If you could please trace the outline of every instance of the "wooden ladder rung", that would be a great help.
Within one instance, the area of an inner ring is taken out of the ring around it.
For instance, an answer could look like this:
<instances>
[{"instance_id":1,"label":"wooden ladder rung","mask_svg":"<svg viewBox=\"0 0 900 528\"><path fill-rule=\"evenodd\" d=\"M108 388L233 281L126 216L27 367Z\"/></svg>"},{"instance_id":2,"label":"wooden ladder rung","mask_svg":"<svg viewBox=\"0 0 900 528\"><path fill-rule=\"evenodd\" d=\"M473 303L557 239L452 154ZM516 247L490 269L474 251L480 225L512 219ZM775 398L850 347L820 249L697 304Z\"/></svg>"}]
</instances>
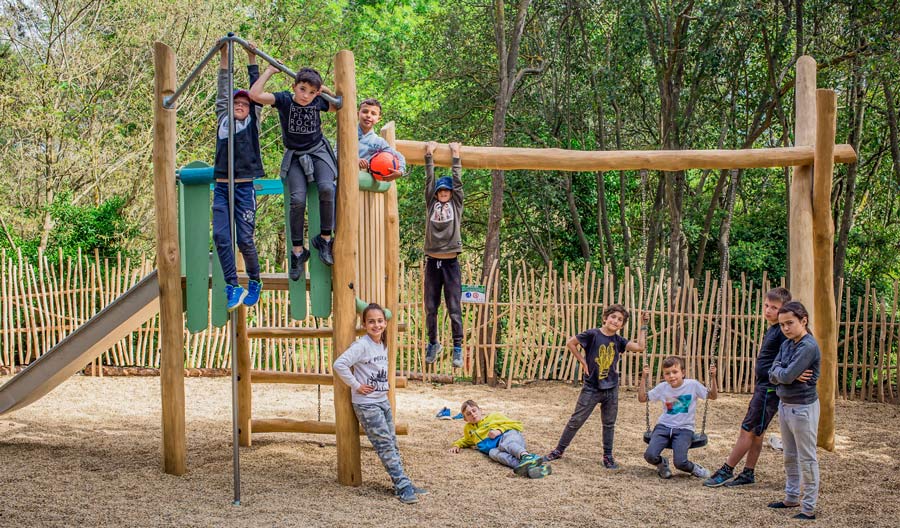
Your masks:
<instances>
[{"instance_id":1,"label":"wooden ladder rung","mask_svg":"<svg viewBox=\"0 0 900 528\"><path fill-rule=\"evenodd\" d=\"M257 419L251 420L251 433L265 433L284 432L299 433L322 434L335 434L336 427L334 422L326 422L311 420L297 420L282 418L277 418L273 419ZM408 423L404 422L395 423L395 432L399 435L408 435L409 427ZM360 435L366 434L360 426Z\"/></svg>"},{"instance_id":2,"label":"wooden ladder rung","mask_svg":"<svg viewBox=\"0 0 900 528\"><path fill-rule=\"evenodd\" d=\"M334 381L333 375L329 374L317 374L303 373L281 372L261 370L251 370L251 383L265 383L270 384L277 383L323 385L332 386ZM395 388L406 388L408 380L403 376L397 376L395 379Z\"/></svg>"}]
</instances>

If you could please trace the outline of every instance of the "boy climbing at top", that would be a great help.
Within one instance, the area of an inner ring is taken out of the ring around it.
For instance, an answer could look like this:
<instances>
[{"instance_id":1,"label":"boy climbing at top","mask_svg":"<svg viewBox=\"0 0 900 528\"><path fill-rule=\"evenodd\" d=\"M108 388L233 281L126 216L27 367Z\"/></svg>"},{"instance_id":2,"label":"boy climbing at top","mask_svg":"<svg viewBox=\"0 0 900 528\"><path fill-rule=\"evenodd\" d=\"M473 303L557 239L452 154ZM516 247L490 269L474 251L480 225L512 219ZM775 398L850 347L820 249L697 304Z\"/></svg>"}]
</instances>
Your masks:
<instances>
[{"instance_id":1,"label":"boy climbing at top","mask_svg":"<svg viewBox=\"0 0 900 528\"><path fill-rule=\"evenodd\" d=\"M764 335L756 361L755 374L755 388L737 439L729 455L723 465L703 484L708 487L733 487L755 483L755 467L761 453L764 433L778 410L779 400L775 386L769 379L769 372L782 344L786 339L778 324L778 311L783 305L791 300L791 293L785 288L780 287L769 290L766 294L763 309L764 318L770 325ZM746 454L746 459L743 471L734 478L734 468ZM807 381L810 370L807 377L800 381Z\"/></svg>"},{"instance_id":2,"label":"boy climbing at top","mask_svg":"<svg viewBox=\"0 0 900 528\"><path fill-rule=\"evenodd\" d=\"M359 169L369 169L369 161L375 155L383 151L387 151L393 154L399 161L399 168L390 175L385 177L384 181L392 181L403 176L406 170L406 164L404 156L390 146L385 139L377 135L374 131L374 127L382 118L382 107L380 102L373 98L368 98L359 103L358 118L359 123L358 132L358 145Z\"/></svg>"},{"instance_id":3,"label":"boy climbing at top","mask_svg":"<svg viewBox=\"0 0 900 528\"><path fill-rule=\"evenodd\" d=\"M424 300L429 343L426 349L426 363L433 364L442 348L437 336L437 309L440 303L442 288L451 324L453 346L452 365L456 368L463 367L462 348L463 333L461 307L461 274L457 256L462 252L461 236L461 223L464 196L461 175L460 143L449 143L452 159L451 176L443 176L435 181L433 156L437 142L427 142L426 146L425 159L426 180L425 187L426 213L425 246L426 263L424 277Z\"/></svg>"},{"instance_id":4,"label":"boy climbing at top","mask_svg":"<svg viewBox=\"0 0 900 528\"><path fill-rule=\"evenodd\" d=\"M709 471L699 464L688 460L688 452L693 440L696 407L698 399L717 399L716 366L711 364L709 371L711 383L709 389L695 379L686 378L684 359L672 356L664 359L662 364L664 380L647 393L645 384L650 375L650 365L644 365L638 391L638 400L642 403L649 401L661 401L665 409L652 432L649 444L643 456L648 463L656 466L659 477L665 479L671 478L672 474L667 458L661 456L662 450L671 445L674 464L676 468L699 478L709 478Z\"/></svg>"},{"instance_id":5,"label":"boy climbing at top","mask_svg":"<svg viewBox=\"0 0 900 528\"><path fill-rule=\"evenodd\" d=\"M561 458L566 449L582 426L591 415L596 405L601 404L603 464L606 469L620 469L613 456L613 445L618 406L619 375L617 369L622 354L626 351L642 352L646 346L646 332L650 314L646 312L642 315L637 341L628 340L618 334L629 317L629 313L622 304L611 304L602 313L603 324L600 328L590 329L568 339L566 347L581 364L584 384L576 404L575 410L564 429L556 447L545 458L551 461ZM585 351L584 355L579 351L579 347Z\"/></svg>"},{"instance_id":6,"label":"boy climbing at top","mask_svg":"<svg viewBox=\"0 0 900 528\"><path fill-rule=\"evenodd\" d=\"M523 428L521 421L513 420L498 412L487 414L471 399L462 403L461 412L466 423L463 433L463 437L455 441L448 452L456 454L463 448L476 448L493 460L512 468L516 475L532 478L541 478L551 473L551 466L544 464L544 459L527 451L525 440L522 434Z\"/></svg>"},{"instance_id":7,"label":"boy climbing at top","mask_svg":"<svg viewBox=\"0 0 900 528\"><path fill-rule=\"evenodd\" d=\"M292 249L289 259L289 277L293 282L301 278L304 266L311 253L304 246L304 219L308 183L315 182L318 189L321 232L311 237L310 243L319 251L320 260L330 267L333 263L333 244L335 185L337 170L336 159L330 144L322 133L320 113L337 110L319 94L323 91L330 92L324 87L320 74L312 68L302 68L296 74L291 91L265 92L265 86L272 75L280 70L270 65L250 91L251 98L258 103L274 106L278 110L285 150L279 174L290 190L290 228Z\"/></svg>"},{"instance_id":8,"label":"boy climbing at top","mask_svg":"<svg viewBox=\"0 0 900 528\"><path fill-rule=\"evenodd\" d=\"M237 245L244 259L249 280L247 291L238 284L229 213L228 146L229 129L228 114L228 64L227 47L223 45L217 82L216 114L217 120L216 150L214 167L215 183L213 203L213 238L226 283L227 310L232 311L242 303L250 307L258 302L262 286L258 256L254 241L256 201L253 179L266 176L261 159L259 137L261 106L253 103L246 90L236 90L233 95L234 131L233 149L234 191L234 216ZM248 73L250 85L254 85L259 77L259 72L255 53L248 48Z\"/></svg>"}]
</instances>

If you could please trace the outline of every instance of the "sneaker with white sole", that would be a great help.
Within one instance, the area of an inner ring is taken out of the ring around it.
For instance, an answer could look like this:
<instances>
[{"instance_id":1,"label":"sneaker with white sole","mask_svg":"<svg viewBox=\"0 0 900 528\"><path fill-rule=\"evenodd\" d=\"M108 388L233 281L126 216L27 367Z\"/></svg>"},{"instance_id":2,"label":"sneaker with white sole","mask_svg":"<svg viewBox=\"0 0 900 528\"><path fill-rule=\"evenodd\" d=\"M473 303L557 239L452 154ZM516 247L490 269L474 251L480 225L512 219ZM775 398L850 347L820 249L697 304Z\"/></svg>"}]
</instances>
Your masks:
<instances>
[{"instance_id":1,"label":"sneaker with white sole","mask_svg":"<svg viewBox=\"0 0 900 528\"><path fill-rule=\"evenodd\" d=\"M227 303L227 309L230 313L239 307L247 296L247 291L239 285L235 285L227 284L225 288Z\"/></svg>"},{"instance_id":2,"label":"sneaker with white sole","mask_svg":"<svg viewBox=\"0 0 900 528\"><path fill-rule=\"evenodd\" d=\"M248 293L243 302L245 306L252 306L256 304L259 300L263 285L261 281L253 280L249 280L247 289Z\"/></svg>"},{"instance_id":3,"label":"sneaker with white sole","mask_svg":"<svg viewBox=\"0 0 900 528\"><path fill-rule=\"evenodd\" d=\"M435 417L440 420L451 420L452 416L451 410L449 408L445 407L438 411L438 412Z\"/></svg>"},{"instance_id":4,"label":"sneaker with white sole","mask_svg":"<svg viewBox=\"0 0 900 528\"><path fill-rule=\"evenodd\" d=\"M695 462L691 474L696 477L703 479L708 479L710 476L710 471L699 464Z\"/></svg>"},{"instance_id":5,"label":"sneaker with white sole","mask_svg":"<svg viewBox=\"0 0 900 528\"><path fill-rule=\"evenodd\" d=\"M426 346L426 353L425 362L428 364L433 364L436 360L438 355L442 349L442 345L439 343L431 343Z\"/></svg>"},{"instance_id":6,"label":"sneaker with white sole","mask_svg":"<svg viewBox=\"0 0 900 528\"><path fill-rule=\"evenodd\" d=\"M463 355L461 346L454 346L452 354L452 366L455 368L462 368L463 364Z\"/></svg>"},{"instance_id":7,"label":"sneaker with white sole","mask_svg":"<svg viewBox=\"0 0 900 528\"><path fill-rule=\"evenodd\" d=\"M716 471L711 477L704 481L703 485L707 487L719 487L726 484L734 478L733 469L728 469L727 467L723 466Z\"/></svg>"},{"instance_id":8,"label":"sneaker with white sole","mask_svg":"<svg viewBox=\"0 0 900 528\"><path fill-rule=\"evenodd\" d=\"M659 457L661 458L660 462L656 465L657 469L658 476L661 478L666 479L672 478L672 473L668 461L667 457Z\"/></svg>"},{"instance_id":9,"label":"sneaker with white sole","mask_svg":"<svg viewBox=\"0 0 900 528\"><path fill-rule=\"evenodd\" d=\"M397 497L402 503L407 504L414 504L419 501L418 496L415 492L415 486L410 485L402 489L397 492Z\"/></svg>"}]
</instances>

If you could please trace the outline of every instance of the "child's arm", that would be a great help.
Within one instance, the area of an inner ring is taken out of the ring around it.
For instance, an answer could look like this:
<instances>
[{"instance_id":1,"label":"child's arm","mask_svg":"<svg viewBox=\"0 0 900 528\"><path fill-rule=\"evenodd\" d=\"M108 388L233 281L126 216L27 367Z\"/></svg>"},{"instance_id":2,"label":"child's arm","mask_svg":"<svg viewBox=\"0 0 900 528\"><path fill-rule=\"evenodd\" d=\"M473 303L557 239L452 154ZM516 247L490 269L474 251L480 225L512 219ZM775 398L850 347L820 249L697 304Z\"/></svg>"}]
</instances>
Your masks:
<instances>
[{"instance_id":1,"label":"child's arm","mask_svg":"<svg viewBox=\"0 0 900 528\"><path fill-rule=\"evenodd\" d=\"M369 394L375 389L372 386L360 383L352 374L351 368L358 360L363 351L362 347L351 346L333 362L333 369L345 384L349 386L352 390L361 394Z\"/></svg>"},{"instance_id":2,"label":"child's arm","mask_svg":"<svg viewBox=\"0 0 900 528\"><path fill-rule=\"evenodd\" d=\"M249 94L252 100L263 105L273 105L275 102L275 94L265 91L265 85L274 74L280 71L280 70L270 64L255 83L254 82L249 91Z\"/></svg>"},{"instance_id":3,"label":"child's arm","mask_svg":"<svg viewBox=\"0 0 900 528\"><path fill-rule=\"evenodd\" d=\"M425 163L426 180L425 185L425 194L426 204L430 205L434 199L434 170L433 153L437 146L437 143L433 141L426 142Z\"/></svg>"},{"instance_id":4,"label":"child's arm","mask_svg":"<svg viewBox=\"0 0 900 528\"><path fill-rule=\"evenodd\" d=\"M782 384L787 385L799 380L806 370L812 365L816 358L817 352L814 347L809 345L806 341L801 341L798 345L792 361L786 365L782 365L783 356L780 350L769 373L770 381L774 384Z\"/></svg>"},{"instance_id":5,"label":"child's arm","mask_svg":"<svg viewBox=\"0 0 900 528\"><path fill-rule=\"evenodd\" d=\"M637 340L629 340L625 347L627 351L642 352L646 349L646 335L648 328L647 324L650 319L650 312L643 312L641 318L641 324L639 328L638 336Z\"/></svg>"},{"instance_id":6,"label":"child's arm","mask_svg":"<svg viewBox=\"0 0 900 528\"><path fill-rule=\"evenodd\" d=\"M717 368L715 364L714 364L709 367L710 382L708 390L708 400L717 400Z\"/></svg>"},{"instance_id":7,"label":"child's arm","mask_svg":"<svg viewBox=\"0 0 900 528\"><path fill-rule=\"evenodd\" d=\"M589 367L583 354L579 350L581 344L577 337L578 336L571 336L566 343L566 347L580 363L586 376L589 371Z\"/></svg>"},{"instance_id":8,"label":"child's arm","mask_svg":"<svg viewBox=\"0 0 900 528\"><path fill-rule=\"evenodd\" d=\"M220 65L217 80L217 93L215 106L215 110L218 124L227 116L228 110L228 65L227 46L223 46L220 50Z\"/></svg>"},{"instance_id":9,"label":"child's arm","mask_svg":"<svg viewBox=\"0 0 900 528\"><path fill-rule=\"evenodd\" d=\"M252 87L260 77L259 68L257 62L255 51L255 44L252 42L248 42L250 48L246 50L248 57L248 64L247 66L249 82L249 86ZM257 131L261 131L262 123L260 119L262 111L262 106L258 104L254 104L251 106L253 113L254 111L257 124Z\"/></svg>"},{"instance_id":10,"label":"child's arm","mask_svg":"<svg viewBox=\"0 0 900 528\"><path fill-rule=\"evenodd\" d=\"M639 385L638 388L638 399L640 403L644 403L648 401L646 386L646 381L650 375L650 369L649 365L644 365L643 367Z\"/></svg>"},{"instance_id":11,"label":"child's arm","mask_svg":"<svg viewBox=\"0 0 900 528\"><path fill-rule=\"evenodd\" d=\"M460 143L456 142L451 142L449 145L452 157L452 165L451 169L453 181L453 196L452 198L458 209L462 207L464 195L463 190L463 186L461 178L461 173L462 169L461 165L460 148Z\"/></svg>"}]
</instances>

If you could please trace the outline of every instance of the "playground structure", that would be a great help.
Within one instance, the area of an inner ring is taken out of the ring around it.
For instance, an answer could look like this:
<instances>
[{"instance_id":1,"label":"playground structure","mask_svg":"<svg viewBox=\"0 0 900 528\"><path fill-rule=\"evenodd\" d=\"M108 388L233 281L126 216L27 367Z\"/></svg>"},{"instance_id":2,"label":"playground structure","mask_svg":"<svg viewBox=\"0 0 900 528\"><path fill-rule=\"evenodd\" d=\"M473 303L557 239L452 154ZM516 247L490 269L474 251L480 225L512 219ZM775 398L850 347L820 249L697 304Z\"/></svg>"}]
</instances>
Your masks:
<instances>
[{"instance_id":1,"label":"playground structure","mask_svg":"<svg viewBox=\"0 0 900 528\"><path fill-rule=\"evenodd\" d=\"M477 169L544 169L576 171L645 169L667 171L710 168L794 167L790 209L791 287L795 297L810 308L822 354L820 446L833 450L835 376L837 351L831 253L834 232L829 201L834 163L855 162L856 154L849 145L835 145L835 92L815 89L815 60L804 56L797 62L795 147L771 149L603 152L579 152L556 149L462 147L463 167ZM183 293L198 286L182 274L182 252L191 247L179 232L175 169L175 110L166 102L177 96L174 53L166 44L156 43L154 49L156 73L153 164L157 228L157 272L136 286L28 368L0 389L0 414L18 409L41 397L158 309L160 314L161 352L162 457L164 472L179 475L185 472ZM351 51L340 51L335 58L335 92L343 101L338 114L338 181L334 268L332 273L334 330L318 332L320 337L333 337L335 355L346 349L357 336L357 299L378 301L397 314L399 224L396 189L392 184L383 193L359 192L357 157L355 68ZM349 389L340 381L321 376L252 373L250 369L248 339L256 337L295 337L302 331L295 329L247 329L245 309L240 308L232 320L237 344L235 358L238 395L235 405L241 445L250 445L251 432L284 431L335 433L337 444L338 481L346 486L361 484L359 426L351 406ZM257 382L304 382L334 385L335 424L251 419L250 385L255 376ZM411 164L423 164L424 142L396 141L397 148ZM208 246L203 246L203 260L185 257L188 266L203 265L203 296L209 287ZM434 157L437 166L450 166L449 148L441 144ZM377 230L360 245L362 227L383 225L383 230ZM288 287L286 279L266 278L266 288ZM398 328L396 318L390 318L389 335L396 339ZM388 125L382 134L393 143L394 129ZM403 384L389 368L391 387ZM218 49L217 45L200 64L199 70ZM199 313L188 308L188 327L194 326L191 313ZM389 345L392 365L396 348Z\"/></svg>"}]
</instances>

